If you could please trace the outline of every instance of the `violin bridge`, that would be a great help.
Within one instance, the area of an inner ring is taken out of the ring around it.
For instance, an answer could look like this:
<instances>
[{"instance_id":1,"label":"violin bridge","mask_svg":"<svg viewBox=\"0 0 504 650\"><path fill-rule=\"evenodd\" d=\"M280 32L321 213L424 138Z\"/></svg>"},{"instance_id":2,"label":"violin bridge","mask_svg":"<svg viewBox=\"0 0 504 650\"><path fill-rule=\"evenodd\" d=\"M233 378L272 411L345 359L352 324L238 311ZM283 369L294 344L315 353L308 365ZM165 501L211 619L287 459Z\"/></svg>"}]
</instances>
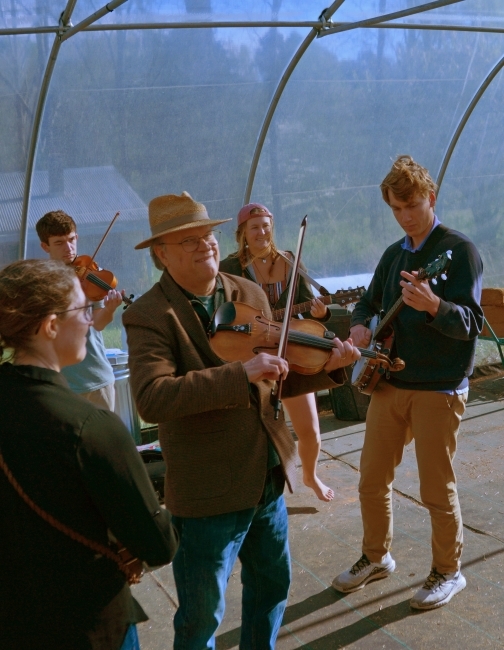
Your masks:
<instances>
[{"instance_id":1,"label":"violin bridge","mask_svg":"<svg viewBox=\"0 0 504 650\"><path fill-rule=\"evenodd\" d=\"M268 321L266 332L265 338L266 342L269 342L270 338L270 327L271 327L269 322Z\"/></svg>"}]
</instances>

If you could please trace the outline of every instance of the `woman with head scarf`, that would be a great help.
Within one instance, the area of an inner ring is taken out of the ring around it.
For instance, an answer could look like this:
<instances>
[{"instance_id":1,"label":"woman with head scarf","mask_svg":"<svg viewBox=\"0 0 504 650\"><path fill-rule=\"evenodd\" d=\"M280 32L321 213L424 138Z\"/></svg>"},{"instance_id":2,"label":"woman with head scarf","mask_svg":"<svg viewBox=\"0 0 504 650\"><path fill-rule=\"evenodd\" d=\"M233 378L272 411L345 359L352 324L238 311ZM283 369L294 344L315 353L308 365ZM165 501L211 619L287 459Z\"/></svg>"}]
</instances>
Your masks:
<instances>
[{"instance_id":1,"label":"woman with head scarf","mask_svg":"<svg viewBox=\"0 0 504 650\"><path fill-rule=\"evenodd\" d=\"M238 214L236 237L239 246L238 250L220 263L220 271L244 277L259 284L267 294L272 310L277 310L285 307L288 293L291 268L284 256L294 259L292 253L278 251L273 236L273 215L264 205L252 203L242 207ZM315 396L313 393L283 400L298 438L298 452L303 466L303 480L306 485L314 490L318 498L324 501L331 501L335 493L318 478L316 468L320 450L320 430ZM299 275L294 297L294 304L310 301L312 309L304 316L324 320L328 318L328 310L322 302L315 298L306 280Z\"/></svg>"}]
</instances>

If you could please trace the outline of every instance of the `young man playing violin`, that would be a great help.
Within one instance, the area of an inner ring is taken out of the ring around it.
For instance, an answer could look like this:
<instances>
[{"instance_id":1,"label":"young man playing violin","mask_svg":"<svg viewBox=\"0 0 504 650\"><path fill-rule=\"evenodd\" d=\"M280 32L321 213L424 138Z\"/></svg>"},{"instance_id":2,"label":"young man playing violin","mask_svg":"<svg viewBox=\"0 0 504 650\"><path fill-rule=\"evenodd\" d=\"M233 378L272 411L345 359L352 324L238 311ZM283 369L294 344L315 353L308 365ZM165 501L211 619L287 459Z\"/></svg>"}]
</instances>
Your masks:
<instances>
[{"instance_id":1,"label":"young man playing violin","mask_svg":"<svg viewBox=\"0 0 504 650\"><path fill-rule=\"evenodd\" d=\"M387 313L401 296L404 306L392 323L395 337L390 356L399 356L407 365L400 373L382 377L372 394L367 416L365 439L361 457L359 490L364 531L361 557L352 567L335 578L332 584L336 590L346 593L361 589L368 583L391 575L396 565L390 553L392 541L392 486L395 469L401 462L404 446L414 439L419 474L421 500L430 513L432 532L432 560L431 571L425 583L409 603L413 609L426 610L443 606L465 587L466 582L460 570L463 541L462 521L453 466L459 426L465 408L477 337L483 326L483 313L479 304L482 284L482 263L476 248L465 235L441 225L434 211L437 187L426 169L407 156L399 156L381 185L382 195L406 236L389 247L382 256L369 287L353 312L350 331L356 345L367 346L371 340L370 319L382 309ZM440 279L432 288L427 280L419 280L417 271L450 249L452 259L446 281Z\"/></svg>"},{"instance_id":2,"label":"young man playing violin","mask_svg":"<svg viewBox=\"0 0 504 650\"><path fill-rule=\"evenodd\" d=\"M62 370L71 390L89 401L113 411L115 404L114 375L110 364L106 356L106 352L101 332L113 319L114 312L122 301L122 293L111 289L102 301L93 302L93 323L88 332L86 345L87 353L83 361L73 366L68 366ZM47 213L37 222L36 227L42 249L54 260L61 260L67 265L72 263L77 254L77 243L78 237L76 225L72 217L60 210Z\"/></svg>"},{"instance_id":3,"label":"young man playing violin","mask_svg":"<svg viewBox=\"0 0 504 650\"><path fill-rule=\"evenodd\" d=\"M360 356L350 341L336 343L323 370L309 377L290 372L286 360L262 352L250 360L225 363L213 352L207 333L213 311L227 301L239 301L271 316L269 304L262 288L245 279L219 272L219 251L215 227L228 219L210 220L205 207L185 193L154 198L149 205L149 218L152 236L135 247L139 250L150 246L155 265L164 272L159 281L123 313L123 321L127 331L132 389L140 415L150 422L159 423L159 437L167 467L165 497L181 542L173 564L179 604L174 621L176 650L198 650L215 647L215 633L223 617L227 582L237 558L241 559L243 592L240 649L273 649L284 611L290 583L290 561L287 534L287 515L283 495L284 483L292 490L295 472L295 446L281 411L276 421L270 399L275 380L284 377L283 393L285 397L336 386L344 380L344 368Z\"/></svg>"}]
</instances>

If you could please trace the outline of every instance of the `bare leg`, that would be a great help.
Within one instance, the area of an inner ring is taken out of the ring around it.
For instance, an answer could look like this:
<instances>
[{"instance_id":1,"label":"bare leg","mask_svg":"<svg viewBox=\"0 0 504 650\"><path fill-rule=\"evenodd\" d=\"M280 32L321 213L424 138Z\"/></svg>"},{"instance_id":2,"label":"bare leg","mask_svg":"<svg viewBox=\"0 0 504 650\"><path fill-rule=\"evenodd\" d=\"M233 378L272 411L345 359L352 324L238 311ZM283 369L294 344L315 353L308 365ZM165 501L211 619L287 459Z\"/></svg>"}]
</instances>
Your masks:
<instances>
[{"instance_id":1,"label":"bare leg","mask_svg":"<svg viewBox=\"0 0 504 650\"><path fill-rule=\"evenodd\" d=\"M284 399L283 403L287 410L298 439L298 452L301 460L303 472L303 481L305 485L313 489L319 499L323 501L331 501L334 496L333 490L321 482L316 473L316 468L321 446L319 422L315 394L312 393Z\"/></svg>"}]
</instances>

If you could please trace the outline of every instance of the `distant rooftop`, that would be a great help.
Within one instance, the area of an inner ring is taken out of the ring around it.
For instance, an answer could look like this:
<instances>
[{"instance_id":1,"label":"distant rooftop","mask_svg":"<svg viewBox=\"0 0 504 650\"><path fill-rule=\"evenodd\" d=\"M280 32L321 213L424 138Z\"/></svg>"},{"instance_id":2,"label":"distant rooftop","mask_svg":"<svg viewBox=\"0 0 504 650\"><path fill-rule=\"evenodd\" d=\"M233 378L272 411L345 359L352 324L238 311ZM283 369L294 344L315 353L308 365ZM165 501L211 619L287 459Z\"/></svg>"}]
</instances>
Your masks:
<instances>
[{"instance_id":1,"label":"distant rooftop","mask_svg":"<svg viewBox=\"0 0 504 650\"><path fill-rule=\"evenodd\" d=\"M109 223L116 212L120 211L120 216L113 229L118 230L130 229L134 222L141 222L144 228L148 229L147 206L116 169L112 166L77 168L34 172L28 224L29 228L29 236L33 235L35 224L41 216L52 210L63 210L72 216L79 223L79 231ZM14 239L19 237L24 179L24 172L0 173L0 238L5 239Z\"/></svg>"}]
</instances>

